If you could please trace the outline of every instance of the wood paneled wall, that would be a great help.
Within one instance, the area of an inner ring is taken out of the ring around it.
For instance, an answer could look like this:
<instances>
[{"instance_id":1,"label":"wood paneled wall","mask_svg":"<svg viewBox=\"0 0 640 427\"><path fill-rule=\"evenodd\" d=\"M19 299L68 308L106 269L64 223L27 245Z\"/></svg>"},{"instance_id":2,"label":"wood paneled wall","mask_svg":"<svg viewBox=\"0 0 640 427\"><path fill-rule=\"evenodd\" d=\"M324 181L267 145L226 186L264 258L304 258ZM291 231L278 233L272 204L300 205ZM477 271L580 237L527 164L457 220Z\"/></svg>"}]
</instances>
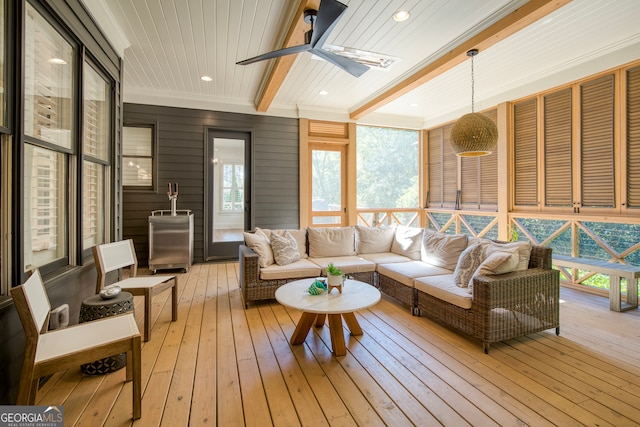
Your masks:
<instances>
[{"instance_id":1,"label":"wood paneled wall","mask_svg":"<svg viewBox=\"0 0 640 427\"><path fill-rule=\"evenodd\" d=\"M273 228L299 228L299 165L298 120L287 118L126 103L124 107L124 123L151 123L156 125L157 141L157 187L155 191L125 191L123 201L123 238L133 238L140 265L148 265L148 218L152 210L170 209L170 203L166 194L166 185L170 182L179 182L178 210L188 209L194 213L194 262L204 262L205 232L205 181L206 177L205 160L207 129L233 130L251 132L253 137L251 152L252 198L252 227Z\"/></svg>"}]
</instances>

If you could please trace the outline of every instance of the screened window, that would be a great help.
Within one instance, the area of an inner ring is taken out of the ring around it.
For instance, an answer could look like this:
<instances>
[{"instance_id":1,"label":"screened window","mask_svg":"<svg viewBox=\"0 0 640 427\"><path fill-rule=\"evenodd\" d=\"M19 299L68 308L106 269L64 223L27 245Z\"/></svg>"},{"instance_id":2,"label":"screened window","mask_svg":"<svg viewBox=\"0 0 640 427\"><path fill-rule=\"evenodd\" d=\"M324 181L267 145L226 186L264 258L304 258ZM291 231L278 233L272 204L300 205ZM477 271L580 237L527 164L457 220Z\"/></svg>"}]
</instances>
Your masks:
<instances>
[{"instance_id":1,"label":"screened window","mask_svg":"<svg viewBox=\"0 0 640 427\"><path fill-rule=\"evenodd\" d=\"M357 208L386 208L390 207L411 208L418 207L418 157L419 135L418 131L402 129L362 126L357 126L356 140L357 162Z\"/></svg>"},{"instance_id":2,"label":"screened window","mask_svg":"<svg viewBox=\"0 0 640 427\"><path fill-rule=\"evenodd\" d=\"M149 189L153 189L153 180L154 130L154 126L123 126L123 158L122 162L123 176L123 185L130 188Z\"/></svg>"},{"instance_id":3,"label":"screened window","mask_svg":"<svg viewBox=\"0 0 640 427\"><path fill-rule=\"evenodd\" d=\"M89 63L85 63L84 71L83 106L84 115L83 126L83 151L84 159L83 163L82 198L82 228L83 250L105 242L105 203L106 192L105 183L105 166L108 160L108 146L110 139L109 131L110 127L110 85Z\"/></svg>"},{"instance_id":4,"label":"screened window","mask_svg":"<svg viewBox=\"0 0 640 427\"><path fill-rule=\"evenodd\" d=\"M66 194L68 186L67 181L67 160L65 154L27 144L24 150L25 157L24 180L25 207L24 212L25 235L24 242L24 272L66 258L67 250L66 232L68 215Z\"/></svg>"},{"instance_id":5,"label":"screened window","mask_svg":"<svg viewBox=\"0 0 640 427\"><path fill-rule=\"evenodd\" d=\"M85 68L83 98L84 117L83 124L84 130L83 139L84 155L100 160L107 161L110 123L110 85L89 63L85 63Z\"/></svg>"},{"instance_id":6,"label":"screened window","mask_svg":"<svg viewBox=\"0 0 640 427\"><path fill-rule=\"evenodd\" d=\"M84 160L83 165L83 207L82 216L83 224L82 228L83 232L83 250L105 242L105 198L104 175L105 166Z\"/></svg>"},{"instance_id":7,"label":"screened window","mask_svg":"<svg viewBox=\"0 0 640 427\"><path fill-rule=\"evenodd\" d=\"M72 149L72 130L74 112L72 96L73 90L74 48L28 3L26 4L24 69L25 77L25 100L24 131L26 135L51 144L68 149Z\"/></svg>"},{"instance_id":8,"label":"screened window","mask_svg":"<svg viewBox=\"0 0 640 427\"><path fill-rule=\"evenodd\" d=\"M75 149L73 132L74 114L73 88L76 82L73 77L75 51L72 45L30 5L25 3L25 32L24 69L25 100L24 131L28 142L24 147L24 271L46 266L44 271L69 263L68 240L68 231L70 227L69 202L70 185L69 178L70 160Z\"/></svg>"},{"instance_id":9,"label":"screened window","mask_svg":"<svg viewBox=\"0 0 640 427\"><path fill-rule=\"evenodd\" d=\"M222 210L226 212L239 212L244 210L244 164L223 164L222 167L223 178L222 199Z\"/></svg>"}]
</instances>

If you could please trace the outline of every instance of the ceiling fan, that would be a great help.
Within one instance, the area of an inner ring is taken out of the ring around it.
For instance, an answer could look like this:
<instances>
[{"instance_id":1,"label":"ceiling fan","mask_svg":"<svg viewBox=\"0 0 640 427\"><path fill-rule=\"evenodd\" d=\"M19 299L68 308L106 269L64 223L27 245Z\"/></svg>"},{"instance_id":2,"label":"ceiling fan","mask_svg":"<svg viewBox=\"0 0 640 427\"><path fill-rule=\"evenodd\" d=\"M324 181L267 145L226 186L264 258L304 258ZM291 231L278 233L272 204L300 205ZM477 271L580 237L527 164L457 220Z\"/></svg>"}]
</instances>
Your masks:
<instances>
[{"instance_id":1,"label":"ceiling fan","mask_svg":"<svg viewBox=\"0 0 640 427\"><path fill-rule=\"evenodd\" d=\"M245 65L264 60L280 57L291 54L296 54L302 52L309 52L335 65L354 76L359 77L369 69L368 66L350 59L322 49L329 35L347 8L347 6L336 0L321 0L318 11L310 9L304 12L304 20L311 25L311 29L305 33L305 44L285 48L270 52L238 62L239 65Z\"/></svg>"}]
</instances>

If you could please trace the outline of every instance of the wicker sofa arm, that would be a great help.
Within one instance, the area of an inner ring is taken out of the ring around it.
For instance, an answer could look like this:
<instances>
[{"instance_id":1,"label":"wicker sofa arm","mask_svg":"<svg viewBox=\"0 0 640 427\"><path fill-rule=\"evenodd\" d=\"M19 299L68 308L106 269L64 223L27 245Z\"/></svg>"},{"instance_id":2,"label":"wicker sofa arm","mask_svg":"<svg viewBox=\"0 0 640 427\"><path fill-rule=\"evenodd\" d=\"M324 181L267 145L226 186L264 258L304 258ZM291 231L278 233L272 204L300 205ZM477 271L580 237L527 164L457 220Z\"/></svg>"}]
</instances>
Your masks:
<instances>
[{"instance_id":1,"label":"wicker sofa arm","mask_svg":"<svg viewBox=\"0 0 640 427\"><path fill-rule=\"evenodd\" d=\"M240 286L243 288L250 284L256 284L259 279L259 256L254 250L244 245L239 245L239 264Z\"/></svg>"},{"instance_id":2,"label":"wicker sofa arm","mask_svg":"<svg viewBox=\"0 0 640 427\"><path fill-rule=\"evenodd\" d=\"M535 268L498 275L478 276L474 278L473 291L473 304L480 312L487 312L496 308L503 308L509 310L515 310L534 315L537 310L542 309L547 310L552 309L557 317L559 310L559 271L550 269ZM556 318L555 323L559 322Z\"/></svg>"}]
</instances>

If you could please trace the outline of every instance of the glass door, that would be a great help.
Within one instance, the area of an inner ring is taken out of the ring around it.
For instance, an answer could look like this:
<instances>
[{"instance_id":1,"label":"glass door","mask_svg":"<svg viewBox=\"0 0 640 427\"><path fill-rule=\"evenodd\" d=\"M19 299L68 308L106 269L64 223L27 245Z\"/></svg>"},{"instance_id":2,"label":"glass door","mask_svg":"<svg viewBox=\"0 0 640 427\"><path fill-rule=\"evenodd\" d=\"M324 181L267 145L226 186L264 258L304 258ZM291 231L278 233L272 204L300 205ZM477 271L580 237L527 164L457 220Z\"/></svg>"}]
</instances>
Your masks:
<instances>
[{"instance_id":1,"label":"glass door","mask_svg":"<svg viewBox=\"0 0 640 427\"><path fill-rule=\"evenodd\" d=\"M207 230L207 260L224 259L238 259L238 247L243 241L243 232L250 228L250 213L249 156L250 132L233 132L210 129L208 133L207 154Z\"/></svg>"},{"instance_id":2,"label":"glass door","mask_svg":"<svg viewBox=\"0 0 640 427\"><path fill-rule=\"evenodd\" d=\"M331 144L311 144L310 149L311 197L310 222L311 226L342 226L347 223L346 206L346 146Z\"/></svg>"}]
</instances>

